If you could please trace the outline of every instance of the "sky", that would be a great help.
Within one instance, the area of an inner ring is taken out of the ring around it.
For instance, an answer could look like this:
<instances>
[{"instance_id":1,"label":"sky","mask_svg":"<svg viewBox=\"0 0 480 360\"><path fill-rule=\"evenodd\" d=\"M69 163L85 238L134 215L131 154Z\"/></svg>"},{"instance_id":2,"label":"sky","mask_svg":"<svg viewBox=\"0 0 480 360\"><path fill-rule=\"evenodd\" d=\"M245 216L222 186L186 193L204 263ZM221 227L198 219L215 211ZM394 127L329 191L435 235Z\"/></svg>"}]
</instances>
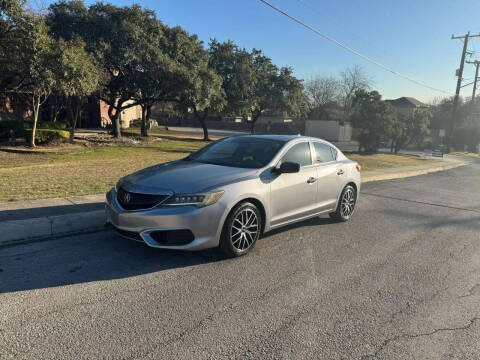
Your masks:
<instances>
[{"instance_id":1,"label":"sky","mask_svg":"<svg viewBox=\"0 0 480 360\"><path fill-rule=\"evenodd\" d=\"M451 40L451 35L465 35L469 30L473 34L480 34L480 1L476 0L328 0L268 0L273 4L318 30L406 76L453 94L456 86L455 70L459 67L463 44L461 40ZM174 26L179 25L191 33L195 33L207 44L212 37L221 41L232 40L241 47L261 49L276 65L293 67L295 76L307 80L315 75L334 76L347 67L358 65L374 80L373 88L379 91L385 99L409 96L428 102L448 95L425 88L398 77L369 63L311 32L257 0L110 0L116 5L129 5L136 3L156 11L158 18L167 25ZM470 38L468 50L479 51L466 59L472 61L480 57L480 38ZM465 84L473 81L475 67L466 63L464 72ZM471 96L472 89L472 85L462 88L461 96Z\"/></svg>"}]
</instances>

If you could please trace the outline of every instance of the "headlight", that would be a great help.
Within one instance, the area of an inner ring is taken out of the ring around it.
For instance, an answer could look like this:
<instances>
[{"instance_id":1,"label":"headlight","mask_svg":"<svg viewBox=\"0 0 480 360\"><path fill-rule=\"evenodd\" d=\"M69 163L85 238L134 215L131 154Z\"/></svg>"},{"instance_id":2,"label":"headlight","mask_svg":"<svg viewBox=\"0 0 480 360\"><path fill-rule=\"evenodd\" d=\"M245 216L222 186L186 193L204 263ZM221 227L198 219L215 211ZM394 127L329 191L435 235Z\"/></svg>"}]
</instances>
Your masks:
<instances>
[{"instance_id":1,"label":"headlight","mask_svg":"<svg viewBox=\"0 0 480 360\"><path fill-rule=\"evenodd\" d=\"M166 205L193 205L199 207L203 207L211 205L217 202L224 193L223 189L222 191L208 193L196 194L177 194L172 197L167 201Z\"/></svg>"}]
</instances>

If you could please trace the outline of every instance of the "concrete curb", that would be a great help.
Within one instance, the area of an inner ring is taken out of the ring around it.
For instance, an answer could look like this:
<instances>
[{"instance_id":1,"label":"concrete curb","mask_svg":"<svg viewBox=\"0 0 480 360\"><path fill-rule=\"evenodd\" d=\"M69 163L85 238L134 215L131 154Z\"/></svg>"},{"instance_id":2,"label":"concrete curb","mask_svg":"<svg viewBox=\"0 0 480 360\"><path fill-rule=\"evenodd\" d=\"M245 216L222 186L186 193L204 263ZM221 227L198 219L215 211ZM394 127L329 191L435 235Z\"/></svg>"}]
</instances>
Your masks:
<instances>
[{"instance_id":1,"label":"concrete curb","mask_svg":"<svg viewBox=\"0 0 480 360\"><path fill-rule=\"evenodd\" d=\"M9 220L0 222L0 246L5 246L20 242L32 240L37 240L76 233L87 232L103 229L105 221L105 215L104 210L95 210L93 211L79 212L62 215L47 216L28 219L14 220ZM447 170L468 164L456 162L458 163L449 164L423 169L415 169L398 172L374 174L367 175L362 176L362 183L366 183L375 181L388 180L409 177ZM92 201L105 198L103 194L86 197L83 201ZM78 198L76 202L69 200L71 204L81 204L83 199ZM53 199L56 203L63 199ZM9 204L5 204L7 210Z\"/></svg>"},{"instance_id":2,"label":"concrete curb","mask_svg":"<svg viewBox=\"0 0 480 360\"><path fill-rule=\"evenodd\" d=\"M18 241L39 239L68 234L100 229L104 226L105 220L105 215L104 210L97 210L93 211L43 217L21 220L4 221L0 223L1 227L0 242L0 246L9 245Z\"/></svg>"},{"instance_id":3,"label":"concrete curb","mask_svg":"<svg viewBox=\"0 0 480 360\"><path fill-rule=\"evenodd\" d=\"M394 173L387 173L375 175L370 175L362 176L362 183L366 183L376 181L390 180L402 178L411 177L448 170L462 166L467 165L467 163L460 162L462 163L456 163L423 169L414 169L406 171Z\"/></svg>"}]
</instances>

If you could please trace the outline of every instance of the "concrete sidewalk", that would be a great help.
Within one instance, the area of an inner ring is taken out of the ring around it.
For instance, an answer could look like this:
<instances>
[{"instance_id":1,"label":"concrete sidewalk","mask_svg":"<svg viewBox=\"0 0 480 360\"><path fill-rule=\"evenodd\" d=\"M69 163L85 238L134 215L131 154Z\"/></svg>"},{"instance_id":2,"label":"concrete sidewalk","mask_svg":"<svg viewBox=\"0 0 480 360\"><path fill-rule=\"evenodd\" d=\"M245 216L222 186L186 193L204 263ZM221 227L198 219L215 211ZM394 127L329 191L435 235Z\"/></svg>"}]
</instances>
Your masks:
<instances>
[{"instance_id":1,"label":"concrete sidewalk","mask_svg":"<svg viewBox=\"0 0 480 360\"><path fill-rule=\"evenodd\" d=\"M97 195L77 196L50 199L0 203L0 246L15 243L20 241L58 236L72 233L90 231L103 228L105 220L104 209L105 194L97 194ZM389 168L362 172L362 183L415 176L450 169L467 164L460 159L451 158L446 161L439 161L429 165Z\"/></svg>"}]
</instances>

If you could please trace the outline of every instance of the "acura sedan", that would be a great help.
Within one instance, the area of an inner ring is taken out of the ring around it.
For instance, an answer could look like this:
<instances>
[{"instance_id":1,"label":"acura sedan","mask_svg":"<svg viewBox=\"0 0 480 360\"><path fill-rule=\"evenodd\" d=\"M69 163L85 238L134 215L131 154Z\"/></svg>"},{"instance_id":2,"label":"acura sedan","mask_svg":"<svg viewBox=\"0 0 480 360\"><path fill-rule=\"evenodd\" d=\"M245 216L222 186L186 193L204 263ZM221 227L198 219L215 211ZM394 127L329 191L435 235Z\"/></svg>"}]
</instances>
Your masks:
<instances>
[{"instance_id":1,"label":"acura sedan","mask_svg":"<svg viewBox=\"0 0 480 360\"><path fill-rule=\"evenodd\" d=\"M327 213L339 221L348 221L354 212L360 188L360 166L355 162L350 160L335 146L318 138L283 135L248 135L226 138L212 143L180 160L153 166L124 177L107 194L106 210L107 220L122 236L143 242L152 247L175 249L196 250L218 247L230 256L240 256L252 249L261 234L283 226Z\"/></svg>"}]
</instances>

